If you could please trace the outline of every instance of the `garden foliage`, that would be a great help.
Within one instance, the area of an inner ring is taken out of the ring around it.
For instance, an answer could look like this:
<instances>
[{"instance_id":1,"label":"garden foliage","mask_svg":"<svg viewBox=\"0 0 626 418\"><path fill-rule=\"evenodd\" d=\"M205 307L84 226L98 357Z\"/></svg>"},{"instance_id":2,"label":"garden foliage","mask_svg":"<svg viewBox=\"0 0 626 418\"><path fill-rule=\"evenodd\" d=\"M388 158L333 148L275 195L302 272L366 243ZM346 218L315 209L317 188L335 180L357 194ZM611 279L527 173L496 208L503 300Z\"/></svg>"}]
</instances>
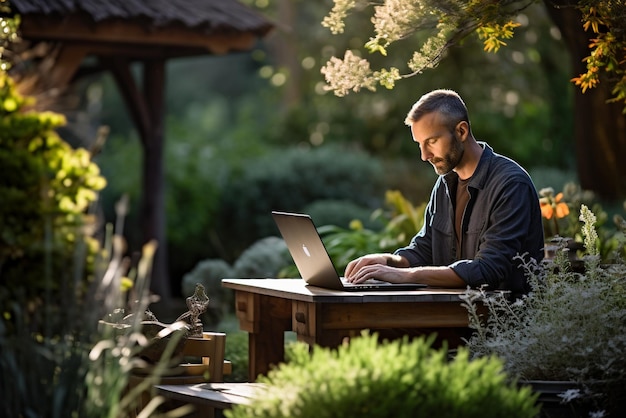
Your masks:
<instances>
[{"instance_id":1,"label":"garden foliage","mask_svg":"<svg viewBox=\"0 0 626 418\"><path fill-rule=\"evenodd\" d=\"M65 123L65 117L56 113L27 111L34 99L22 96L16 91L13 81L4 73L0 73L0 272L3 282L0 299L21 303L22 313L35 313L44 300L62 302L76 295L61 292L64 283L74 284L74 292L84 292L89 275L93 273L93 258L99 245L85 233L95 220L86 215L89 205L97 199L97 192L105 186L106 182L87 150L73 148L54 131ZM10 315L8 305L3 304L5 316ZM79 251L85 258L76 258Z\"/></svg>"},{"instance_id":2,"label":"garden foliage","mask_svg":"<svg viewBox=\"0 0 626 418\"><path fill-rule=\"evenodd\" d=\"M514 18L535 2L526 0L480 1L389 1L370 3L374 10L372 19L373 34L362 48L369 53L379 53L384 57L391 56L408 47L411 57L405 65L411 71L403 73L401 69L388 65L378 70L370 69L370 61L347 49L343 58L332 57L322 69L328 84L327 88L339 96L365 89L375 91L378 84L392 90L399 79L420 75L426 69L435 68L453 46L461 44L469 35L475 35L482 41L484 51L496 52L514 36L514 30L523 25ZM612 102L626 102L626 72L620 64L624 59L624 6L622 2L606 2L595 0L580 0L567 4L581 14L582 28L592 34L589 45L589 56L585 57L586 72L571 80L584 92L597 86L604 75L612 84ZM346 19L349 15L366 10L362 3L352 0L334 0L334 6L321 23L334 34L342 34L346 27ZM425 41L410 44L417 35L425 36ZM392 43L403 43L405 48L393 50Z\"/></svg>"},{"instance_id":3,"label":"garden foliage","mask_svg":"<svg viewBox=\"0 0 626 418\"><path fill-rule=\"evenodd\" d=\"M562 236L581 244L585 238L583 231L584 223L580 221L581 207L589 207L595 218L594 226L596 238L587 251L597 252L602 263L612 263L621 258L626 258L626 253L624 219L620 213L616 213L611 217L608 212L602 206L593 192L586 190L582 190L578 184L571 182L566 182L561 192L556 193L552 187L542 188L539 192L543 223L546 240L554 239L558 241ZM622 209L626 210L626 202L623 202Z\"/></svg>"},{"instance_id":4,"label":"garden foliage","mask_svg":"<svg viewBox=\"0 0 626 418\"><path fill-rule=\"evenodd\" d=\"M0 73L0 274L2 281L0 288L0 408L6 416L24 417L67 416L105 416L104 408L116 408L124 381L114 368L90 369L94 364L89 357L101 309L119 293L119 280L110 279L91 287L110 255L92 236L93 221L86 213L105 183L87 150L73 149L54 131L66 122L63 116L49 112L38 112L27 110L33 99L19 95L12 80L4 72ZM100 407L87 401L86 376L90 373L95 382L101 382L105 373L111 378L106 396L100 396Z\"/></svg>"},{"instance_id":5,"label":"garden foliage","mask_svg":"<svg viewBox=\"0 0 626 418\"><path fill-rule=\"evenodd\" d=\"M347 229L336 225L324 225L319 228L320 234L337 269L342 272L350 261L360 256L371 253L391 252L408 244L412 237L416 235L423 225L426 202L414 206L399 190L388 190L385 194L385 206L372 212L371 218L379 227L374 229L366 228L361 220L354 218Z\"/></svg>"},{"instance_id":6,"label":"garden foliage","mask_svg":"<svg viewBox=\"0 0 626 418\"><path fill-rule=\"evenodd\" d=\"M595 216L584 204L581 208L582 232L585 237L586 254L583 258L585 267L583 273L571 268L569 257L566 250L559 250L553 262L541 265L531 260L525 261L532 292L512 304L502 293L488 293L482 290L469 290L464 298L470 315L470 325L476 331L466 344L474 357L495 355L503 359L506 372L512 377L529 380L570 381L587 385L594 399L607 390L611 396L624 396L623 390L626 382L626 359L623 354L626 349L626 267L622 261L606 265L601 264L596 244L598 236L595 230ZM478 309L479 302L487 307L488 315L482 315ZM600 399L600 404L616 400ZM616 389L622 394L611 393Z\"/></svg>"},{"instance_id":7,"label":"garden foliage","mask_svg":"<svg viewBox=\"0 0 626 418\"><path fill-rule=\"evenodd\" d=\"M315 346L311 354L305 343L294 343L291 347L289 360L259 379L268 386L261 391L250 406L238 406L224 413L229 418L260 417L340 417L344 418L353 417L457 417L533 417L537 415L536 397L528 387L522 388L507 381L500 361L492 357L470 361L467 350L461 348L455 358L450 362L446 348L437 350L431 347L432 339L419 338L412 341L406 339L380 343L377 336L365 333L334 349Z\"/></svg>"},{"instance_id":8,"label":"garden foliage","mask_svg":"<svg viewBox=\"0 0 626 418\"><path fill-rule=\"evenodd\" d=\"M133 408L138 394L124 394L128 373L136 363L134 357L146 342L137 326L130 326L124 338L117 338L111 331L99 329L99 320L108 313L131 306L142 312L149 303L147 281L155 244L147 244L142 259L136 267L123 257L126 250L121 228L115 236L109 226L103 244L94 237L96 222L88 210L106 183L87 149L74 149L54 131L66 122L63 116L50 112L36 112L28 109L33 99L18 94L12 81L4 72L0 72L0 391L0 409L6 417L125 417ZM128 209L123 200L117 206L119 227Z\"/></svg>"},{"instance_id":9,"label":"garden foliage","mask_svg":"<svg viewBox=\"0 0 626 418\"><path fill-rule=\"evenodd\" d=\"M306 206L318 200L344 200L365 208L377 204L375 200L381 189L382 167L377 160L364 154L348 153L337 147L326 147L306 150L296 149L271 153L261 157L249 164L240 175L234 176L221 194L221 208L219 216L221 223L217 228L221 239L227 247L234 249L231 253L239 254L259 238L278 234L271 215L271 210L292 211L303 211Z\"/></svg>"},{"instance_id":10,"label":"garden foliage","mask_svg":"<svg viewBox=\"0 0 626 418\"><path fill-rule=\"evenodd\" d=\"M185 297L192 294L196 284L202 284L211 301L210 305L203 317L205 323L210 326L216 326L225 314L234 313L235 304L232 290L221 287L221 280L225 278L274 278L279 276L280 271L292 262L285 243L281 238L269 236L256 242L244 251L232 265L221 259L207 259L199 262L193 270L183 276L182 283L182 292Z\"/></svg>"}]
</instances>

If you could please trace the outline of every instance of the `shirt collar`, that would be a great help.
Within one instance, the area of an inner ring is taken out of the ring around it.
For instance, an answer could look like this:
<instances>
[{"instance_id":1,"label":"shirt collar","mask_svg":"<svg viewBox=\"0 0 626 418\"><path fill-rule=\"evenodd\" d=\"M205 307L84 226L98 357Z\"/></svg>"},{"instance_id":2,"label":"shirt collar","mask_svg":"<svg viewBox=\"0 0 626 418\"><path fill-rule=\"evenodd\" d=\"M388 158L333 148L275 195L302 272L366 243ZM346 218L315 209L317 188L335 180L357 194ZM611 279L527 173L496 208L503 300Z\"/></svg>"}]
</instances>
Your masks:
<instances>
[{"instance_id":1,"label":"shirt collar","mask_svg":"<svg viewBox=\"0 0 626 418\"><path fill-rule=\"evenodd\" d=\"M493 150L486 142L478 141L478 144L483 148L483 152L476 168L468 184L468 187L473 187L481 190L488 179L487 177L489 170L490 162L494 154ZM443 174L443 179L448 186L458 182L458 176L456 172L452 171L444 175Z\"/></svg>"}]
</instances>

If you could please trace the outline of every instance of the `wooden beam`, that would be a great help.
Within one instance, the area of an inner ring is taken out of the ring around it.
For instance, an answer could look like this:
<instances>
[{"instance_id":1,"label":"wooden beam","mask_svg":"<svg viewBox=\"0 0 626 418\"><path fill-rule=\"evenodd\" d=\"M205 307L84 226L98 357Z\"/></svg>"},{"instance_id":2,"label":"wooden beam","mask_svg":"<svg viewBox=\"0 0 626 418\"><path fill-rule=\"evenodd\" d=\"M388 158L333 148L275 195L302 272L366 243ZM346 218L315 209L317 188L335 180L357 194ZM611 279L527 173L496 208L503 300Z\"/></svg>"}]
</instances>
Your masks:
<instances>
[{"instance_id":1,"label":"wooden beam","mask_svg":"<svg viewBox=\"0 0 626 418\"><path fill-rule=\"evenodd\" d=\"M165 59L143 61L143 96L145 105L150 123L144 145L142 201L141 205L143 242L146 243L152 240L157 240L158 246L153 263L151 279L151 290L160 296L162 300L168 300L171 296L167 257L165 196L164 183L164 141L165 85Z\"/></svg>"},{"instance_id":2,"label":"wooden beam","mask_svg":"<svg viewBox=\"0 0 626 418\"><path fill-rule=\"evenodd\" d=\"M88 52L88 48L83 46L66 44L62 43L59 47L58 53L53 65L49 70L49 77L46 78L46 82L51 86L60 88L64 88L69 85L71 81L77 72Z\"/></svg>"},{"instance_id":3,"label":"wooden beam","mask_svg":"<svg viewBox=\"0 0 626 418\"><path fill-rule=\"evenodd\" d=\"M14 75L18 81L18 88L21 94L37 97L37 108L42 109L49 108L67 88L75 78L88 51L88 47L77 45L70 45L59 42L43 42L35 46L30 45L26 51L32 56L32 66L25 66L15 71Z\"/></svg>"},{"instance_id":4,"label":"wooden beam","mask_svg":"<svg viewBox=\"0 0 626 418\"><path fill-rule=\"evenodd\" d=\"M187 49L200 48L206 53L223 54L233 51L243 51L252 48L260 35L250 32L213 32L199 28L190 28L180 24L173 24L166 27L149 27L136 20L113 19L99 22L94 22L84 15L73 14L62 18L54 19L44 15L25 15L20 27L20 34L23 39L32 40L47 40L95 44L110 44L118 49L120 45L143 47L150 46L162 48L173 48L178 47Z\"/></svg>"},{"instance_id":5,"label":"wooden beam","mask_svg":"<svg viewBox=\"0 0 626 418\"><path fill-rule=\"evenodd\" d=\"M163 58L168 59L197 56L206 56L211 54L203 47L174 47L151 45L125 44L101 43L90 43L79 41L63 41L73 45L84 45L88 47L90 55L102 57L125 57L140 61Z\"/></svg>"},{"instance_id":6,"label":"wooden beam","mask_svg":"<svg viewBox=\"0 0 626 418\"><path fill-rule=\"evenodd\" d=\"M102 62L102 67L109 68L112 73L133 120L138 130L140 138L144 147L149 138L150 127L152 123L146 102L134 78L130 68L130 60L125 58L118 57L108 59Z\"/></svg>"}]
</instances>

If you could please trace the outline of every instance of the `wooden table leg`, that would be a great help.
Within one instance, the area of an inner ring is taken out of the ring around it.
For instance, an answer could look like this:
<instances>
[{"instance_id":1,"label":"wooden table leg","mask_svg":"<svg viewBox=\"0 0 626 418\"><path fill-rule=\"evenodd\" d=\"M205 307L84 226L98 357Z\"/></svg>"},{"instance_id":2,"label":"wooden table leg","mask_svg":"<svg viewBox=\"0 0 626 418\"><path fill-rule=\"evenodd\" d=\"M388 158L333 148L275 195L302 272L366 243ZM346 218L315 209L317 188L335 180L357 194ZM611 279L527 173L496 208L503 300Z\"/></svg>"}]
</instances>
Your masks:
<instances>
[{"instance_id":1,"label":"wooden table leg","mask_svg":"<svg viewBox=\"0 0 626 418\"><path fill-rule=\"evenodd\" d=\"M249 333L249 363L248 370L250 383L255 381L258 375L267 373L272 366L284 361L284 332L291 330L291 302L285 299L239 291L236 291L236 311L240 324L240 328Z\"/></svg>"}]
</instances>

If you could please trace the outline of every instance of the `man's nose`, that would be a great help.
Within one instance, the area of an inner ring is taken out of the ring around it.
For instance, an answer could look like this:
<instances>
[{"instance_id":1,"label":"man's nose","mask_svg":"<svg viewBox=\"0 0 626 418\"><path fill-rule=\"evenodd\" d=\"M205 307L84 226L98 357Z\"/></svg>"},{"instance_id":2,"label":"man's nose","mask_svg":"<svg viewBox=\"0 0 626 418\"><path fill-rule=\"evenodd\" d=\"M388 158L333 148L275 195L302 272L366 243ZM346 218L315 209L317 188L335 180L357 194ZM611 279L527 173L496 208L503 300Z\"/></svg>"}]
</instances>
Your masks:
<instances>
[{"instance_id":1,"label":"man's nose","mask_svg":"<svg viewBox=\"0 0 626 418\"><path fill-rule=\"evenodd\" d=\"M420 148L421 156L422 161L426 162L427 161L432 157L432 154L425 146Z\"/></svg>"}]
</instances>

